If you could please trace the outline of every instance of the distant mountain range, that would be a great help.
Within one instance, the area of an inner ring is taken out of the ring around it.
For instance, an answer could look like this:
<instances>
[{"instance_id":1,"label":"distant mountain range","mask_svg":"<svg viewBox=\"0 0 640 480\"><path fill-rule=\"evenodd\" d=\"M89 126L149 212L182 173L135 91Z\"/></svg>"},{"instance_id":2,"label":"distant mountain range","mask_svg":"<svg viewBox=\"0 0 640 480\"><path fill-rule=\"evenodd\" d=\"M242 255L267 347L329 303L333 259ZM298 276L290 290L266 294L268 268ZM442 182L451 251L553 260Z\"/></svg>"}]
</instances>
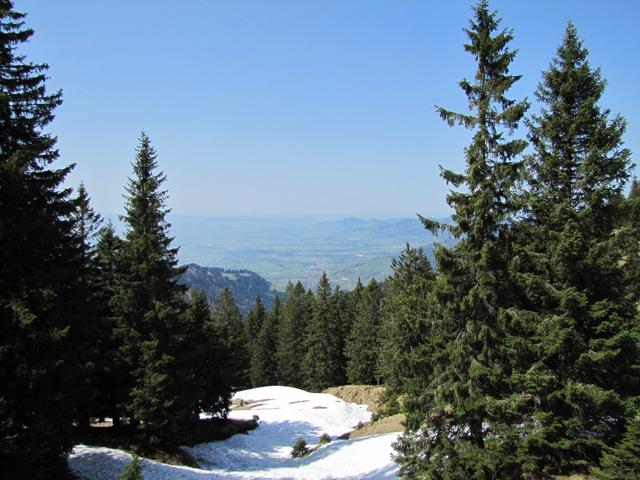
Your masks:
<instances>
[{"instance_id":1,"label":"distant mountain range","mask_svg":"<svg viewBox=\"0 0 640 480\"><path fill-rule=\"evenodd\" d=\"M241 312L245 317L255 304L256 296L260 295L266 308L270 309L278 293L268 281L254 272L247 270L229 270L212 267L203 267L193 263L188 265L187 269L178 282L186 286L190 291L195 290L203 291L213 306L225 287L229 288Z\"/></svg>"},{"instance_id":2,"label":"distant mountain range","mask_svg":"<svg viewBox=\"0 0 640 480\"><path fill-rule=\"evenodd\" d=\"M180 246L179 259L182 263L194 263L200 265L215 265L214 270L223 272L222 268L231 269L229 275L244 271L249 273L255 272L282 291L288 281L301 281L305 286L313 288L324 270L332 282L346 289L352 288L359 277L366 283L372 278L381 280L389 274L391 259L398 256L406 244L424 247L427 255L431 256L434 242L453 244L453 240L447 235L436 238L422 226L417 218L366 219L350 217L335 221L319 221L311 219L252 217L197 217L176 215L171 218L171 232L175 237L174 245Z\"/></svg>"}]
</instances>

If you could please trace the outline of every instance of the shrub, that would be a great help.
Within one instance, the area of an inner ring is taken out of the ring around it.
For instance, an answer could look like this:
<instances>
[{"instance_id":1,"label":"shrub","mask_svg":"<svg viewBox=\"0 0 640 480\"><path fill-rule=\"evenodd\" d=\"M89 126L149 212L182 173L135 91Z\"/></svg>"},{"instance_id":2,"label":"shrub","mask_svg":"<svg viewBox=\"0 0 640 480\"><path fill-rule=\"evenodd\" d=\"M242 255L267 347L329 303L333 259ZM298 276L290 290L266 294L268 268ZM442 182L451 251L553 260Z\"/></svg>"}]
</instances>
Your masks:
<instances>
[{"instance_id":1,"label":"shrub","mask_svg":"<svg viewBox=\"0 0 640 480\"><path fill-rule=\"evenodd\" d=\"M303 457L309 453L306 442L303 437L298 437L293 447L291 454L291 458L298 458Z\"/></svg>"},{"instance_id":2,"label":"shrub","mask_svg":"<svg viewBox=\"0 0 640 480\"><path fill-rule=\"evenodd\" d=\"M139 458L137 455L133 455L133 460L129 463L121 474L117 478L117 480L143 480Z\"/></svg>"},{"instance_id":3,"label":"shrub","mask_svg":"<svg viewBox=\"0 0 640 480\"><path fill-rule=\"evenodd\" d=\"M319 445L322 445L327 444L331 442L331 438L327 433L323 433L320 437L319 441Z\"/></svg>"}]
</instances>

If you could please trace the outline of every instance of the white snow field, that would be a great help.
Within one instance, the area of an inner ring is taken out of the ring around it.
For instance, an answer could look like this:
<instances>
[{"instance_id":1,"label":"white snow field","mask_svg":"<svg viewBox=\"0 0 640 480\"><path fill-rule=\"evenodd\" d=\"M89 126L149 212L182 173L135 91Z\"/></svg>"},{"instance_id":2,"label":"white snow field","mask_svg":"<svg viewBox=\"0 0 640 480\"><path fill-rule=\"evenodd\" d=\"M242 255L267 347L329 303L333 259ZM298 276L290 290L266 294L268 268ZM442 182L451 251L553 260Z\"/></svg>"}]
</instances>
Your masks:
<instances>
[{"instance_id":1,"label":"white snow field","mask_svg":"<svg viewBox=\"0 0 640 480\"><path fill-rule=\"evenodd\" d=\"M149 460L141 461L145 480L185 479L190 480L239 479L395 479L397 468L391 457L393 443L400 434L392 433L351 440L335 440L337 436L352 430L360 422L367 422L372 417L366 406L345 402L332 395L310 393L290 387L271 386L241 391L234 396L234 400L242 400L253 408L231 411L230 418L250 419L255 415L260 416L259 427L245 434L236 435L224 441L207 443L182 448L194 457L202 469L167 465ZM69 458L69 466L80 478L88 480L113 480L132 457L123 451L77 445ZM332 442L319 448L304 458L294 459L290 458L291 448L298 436L303 436L310 447L316 445L324 432L332 437Z\"/></svg>"}]
</instances>

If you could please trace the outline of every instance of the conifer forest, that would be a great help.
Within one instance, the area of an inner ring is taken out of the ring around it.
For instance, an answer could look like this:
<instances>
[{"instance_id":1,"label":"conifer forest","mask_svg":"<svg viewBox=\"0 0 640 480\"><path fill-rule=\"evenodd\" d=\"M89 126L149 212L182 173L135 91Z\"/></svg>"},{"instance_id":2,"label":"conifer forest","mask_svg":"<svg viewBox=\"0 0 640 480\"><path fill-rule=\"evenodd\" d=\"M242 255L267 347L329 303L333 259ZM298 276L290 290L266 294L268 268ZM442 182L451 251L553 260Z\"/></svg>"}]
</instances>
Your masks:
<instances>
[{"instance_id":1,"label":"conifer forest","mask_svg":"<svg viewBox=\"0 0 640 480\"><path fill-rule=\"evenodd\" d=\"M144 131L139 132L127 183L122 186L122 232L92 206L91 193L82 183L70 186L67 179L73 168L57 151L54 116L63 106L62 92L47 88L49 65L30 62L23 49L38 38L12 0L0 0L0 381L0 478L14 479L75 478L66 461L75 444L98 440L95 424L111 422L102 429L142 457L159 450L174 451L209 431L225 428L236 391L278 384L317 393L341 385L377 385L384 390L379 418L404 414L403 430L393 445L397 477L409 479L459 480L583 478L594 479L640 479L640 187L633 174L632 152L625 146L626 118L608 108L603 98L607 85L606 73L591 63L588 47L573 22L557 35L557 50L540 75L536 89L525 98L514 93L521 77L512 70L512 61L528 52L513 47L515 33L486 0L479 0L460 21L467 40L457 51L475 65L451 90L456 90L469 108L458 112L440 104L432 114L470 139L463 151L464 169L455 172L446 163L436 172L449 189L450 222L419 216L426 232L447 232L457 241L435 247L432 261L421 247L407 244L392 263L390 277L361 280L350 290L338 288L325 272L312 289L293 278L269 309L258 295L248 316L242 314L228 288L211 304L202 292L190 292L176 280L184 271L168 218L170 197L162 167L163 154ZM123 478L140 478L137 455Z\"/></svg>"}]
</instances>

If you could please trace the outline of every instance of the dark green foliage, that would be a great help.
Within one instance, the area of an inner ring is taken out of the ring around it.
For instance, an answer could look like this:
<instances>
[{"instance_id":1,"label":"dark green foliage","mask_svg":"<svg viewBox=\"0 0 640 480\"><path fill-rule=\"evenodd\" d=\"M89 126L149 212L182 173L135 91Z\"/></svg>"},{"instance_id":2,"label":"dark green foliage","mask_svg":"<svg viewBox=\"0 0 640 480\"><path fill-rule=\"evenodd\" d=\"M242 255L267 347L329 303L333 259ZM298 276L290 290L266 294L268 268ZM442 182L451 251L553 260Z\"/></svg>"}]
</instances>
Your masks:
<instances>
[{"instance_id":1,"label":"dark green foliage","mask_svg":"<svg viewBox=\"0 0 640 480\"><path fill-rule=\"evenodd\" d=\"M351 331L352 327L357 315L365 290L360 278L358 278L355 287L347 294L346 305L342 314L344 319L343 322L347 336Z\"/></svg>"},{"instance_id":2,"label":"dark green foliage","mask_svg":"<svg viewBox=\"0 0 640 480\"><path fill-rule=\"evenodd\" d=\"M601 469L596 471L596 478L603 480L616 480L620 479L631 480L640 480L640 416L634 416L628 422L626 432L621 441L612 448L608 449L601 461Z\"/></svg>"},{"instance_id":3,"label":"dark green foliage","mask_svg":"<svg viewBox=\"0 0 640 480\"><path fill-rule=\"evenodd\" d=\"M180 349L176 352L180 362L178 374L182 385L180 401L188 411L193 411L195 419L200 412L209 414L226 416L232 391L231 378L227 378L230 356L217 323L212 317L209 305L206 296L201 292L194 292L180 323L183 329Z\"/></svg>"},{"instance_id":4,"label":"dark green foliage","mask_svg":"<svg viewBox=\"0 0 640 480\"><path fill-rule=\"evenodd\" d=\"M76 416L74 401L82 397L77 373L81 371L72 340L82 323L75 309L78 280L82 270L80 246L73 231L75 202L70 199L70 190L63 187L64 179L73 166L52 169L52 164L58 157L54 137L43 132L54 116L54 110L62 101L60 92L46 93L47 65L28 63L18 50L34 33L23 24L24 15L14 11L12 1L0 0L0 320L0 462L2 473L10 478L43 478L62 477L66 468L64 457L71 447L70 432L72 418Z\"/></svg>"},{"instance_id":5,"label":"dark green foliage","mask_svg":"<svg viewBox=\"0 0 640 480\"><path fill-rule=\"evenodd\" d=\"M249 371L250 367L250 357L247 342L245 327L231 291L225 288L217 300L213 313L213 330L221 346L221 356L218 367L221 371L222 380L227 384L232 392L249 387L250 383Z\"/></svg>"},{"instance_id":6,"label":"dark green foliage","mask_svg":"<svg viewBox=\"0 0 640 480\"><path fill-rule=\"evenodd\" d=\"M129 462L122 473L118 475L117 480L143 480L142 470L140 465L140 461L138 455L134 455L131 462Z\"/></svg>"},{"instance_id":7,"label":"dark green foliage","mask_svg":"<svg viewBox=\"0 0 640 480\"><path fill-rule=\"evenodd\" d=\"M266 317L262 324L257 337L254 342L251 363L251 382L254 387L270 385L276 385L278 381L277 373L278 369L276 353L279 326L281 319L281 303L277 296L272 309Z\"/></svg>"},{"instance_id":8,"label":"dark green foliage","mask_svg":"<svg viewBox=\"0 0 640 480\"><path fill-rule=\"evenodd\" d=\"M101 363L104 359L103 351L105 334L110 338L110 332L103 332L100 325L102 312L101 300L107 292L100 291L102 287L95 243L102 221L100 215L93 210L90 204L90 198L82 182L78 188L75 211L72 216L76 241L79 249L79 262L80 268L77 279L74 311L79 320L69 339L75 345L78 362L77 374L81 386L77 400L77 420L81 426L88 427L90 416L102 409L97 404L102 402L99 389L102 375Z\"/></svg>"},{"instance_id":9,"label":"dark green foliage","mask_svg":"<svg viewBox=\"0 0 640 480\"><path fill-rule=\"evenodd\" d=\"M117 278L122 267L121 261L124 245L123 240L117 236L113 226L110 222L99 231L96 247L96 263L98 271L98 281L95 302L98 314L94 326L94 335L97 341L99 359L93 383L97 393L97 399L93 406L93 415L100 417L111 417L114 422L114 426L119 427L121 413L119 407L127 402L128 397L129 367L117 354L118 340L114 335L115 321L113 309L110 303L117 287Z\"/></svg>"},{"instance_id":10,"label":"dark green foliage","mask_svg":"<svg viewBox=\"0 0 640 480\"><path fill-rule=\"evenodd\" d=\"M374 384L379 383L376 375L379 351L379 340L381 291L379 285L373 278L362 294L357 306L356 315L349 334L346 341L345 354L347 361L346 371L348 384Z\"/></svg>"},{"instance_id":11,"label":"dark green foliage","mask_svg":"<svg viewBox=\"0 0 640 480\"><path fill-rule=\"evenodd\" d=\"M346 341L351 329L355 317L351 313L349 307L349 293L341 290L338 285L334 287L332 298L333 308L336 313L335 322L335 327L338 354L335 360L337 367L336 376L334 385L341 385L346 383L346 372L347 362L345 354Z\"/></svg>"},{"instance_id":12,"label":"dark green foliage","mask_svg":"<svg viewBox=\"0 0 640 480\"><path fill-rule=\"evenodd\" d=\"M303 437L298 437L292 449L291 456L293 458L298 458L306 456L309 452L309 449L307 447L307 443Z\"/></svg>"},{"instance_id":13,"label":"dark green foliage","mask_svg":"<svg viewBox=\"0 0 640 480\"><path fill-rule=\"evenodd\" d=\"M320 436L319 441L319 445L324 445L329 443L332 441L330 436L326 433L324 433Z\"/></svg>"},{"instance_id":14,"label":"dark green foliage","mask_svg":"<svg viewBox=\"0 0 640 480\"><path fill-rule=\"evenodd\" d=\"M342 377L344 369L341 345L343 341L340 337L340 321L336 303L336 297L332 292L328 277L323 273L316 292L312 316L308 328L305 342L306 352L303 361L303 369L306 388L312 391L320 391L328 387L341 384Z\"/></svg>"},{"instance_id":15,"label":"dark green foliage","mask_svg":"<svg viewBox=\"0 0 640 480\"><path fill-rule=\"evenodd\" d=\"M380 331L380 349L377 368L385 387L385 393L390 403L398 396L404 393L423 391L430 380L430 364L433 354L430 327L431 316L429 312L430 295L435 277L428 259L421 248L413 249L408 244L398 258L391 261L392 274L386 281L387 292L384 296L381 309L382 317Z\"/></svg>"},{"instance_id":16,"label":"dark green foliage","mask_svg":"<svg viewBox=\"0 0 640 480\"><path fill-rule=\"evenodd\" d=\"M636 239L640 239L640 185L637 179L635 177L632 182L627 200L627 223L633 227L636 233Z\"/></svg>"},{"instance_id":17,"label":"dark green foliage","mask_svg":"<svg viewBox=\"0 0 640 480\"><path fill-rule=\"evenodd\" d=\"M184 305L182 298L185 289L175 282L184 269L177 268L177 249L170 247L172 240L168 235L169 225L165 218L168 211L164 207L167 192L160 190L165 178L162 173L156 173L157 166L156 155L147 136L142 133L134 165L134 177L128 181L125 219L128 228L121 258L121 269L116 276L116 286L110 304L116 318L115 330L119 343L118 360L129 367L132 375L128 382L129 399L126 403L127 412L132 421L139 422L141 430L150 441L157 442L169 437L178 429L185 428L195 419L196 407L190 400L182 397L182 391L193 379L191 374L185 376L185 365L182 357L191 347L189 339L195 334L183 315Z\"/></svg>"},{"instance_id":18,"label":"dark green foliage","mask_svg":"<svg viewBox=\"0 0 640 480\"><path fill-rule=\"evenodd\" d=\"M408 478L451 479L519 478L528 467L526 459L519 457L520 424L526 428L521 397L513 389L511 378L514 363L509 309L514 305L515 296L508 272L513 247L510 224L519 207L513 189L521 176L522 164L516 160L527 144L519 139L508 140L508 134L516 128L528 105L508 99L506 93L519 77L509 74L509 67L516 53L507 47L513 36L509 30L498 31L498 21L484 0L474 7L474 17L466 31L469 41L464 47L477 61L477 70L473 80L459 82L468 99L471 114L459 114L439 108L440 116L450 125L459 124L474 130L472 143L466 148L466 170L462 175L443 169L442 177L455 187L464 187L463 191L453 191L446 199L454 211L451 232L461 238L457 246L450 249L439 247L436 252L438 278L434 286L434 302L430 315L434 322L430 335L436 347L426 374L431 380L424 391L407 399L407 431L397 445L400 474ZM433 230L442 229L443 225L424 219L424 225Z\"/></svg>"},{"instance_id":19,"label":"dark green foliage","mask_svg":"<svg viewBox=\"0 0 640 480\"><path fill-rule=\"evenodd\" d=\"M266 279L254 272L247 270L234 270L211 267L204 267L193 263L188 265L186 270L180 278L179 283L183 284L190 290L198 290L204 292L211 305L215 306L217 300L225 288L229 289L233 295L236 305L245 319L254 306L256 297L260 295L263 304L267 310L271 309L278 293Z\"/></svg>"},{"instance_id":20,"label":"dark green foliage","mask_svg":"<svg viewBox=\"0 0 640 480\"><path fill-rule=\"evenodd\" d=\"M561 44L536 93L543 106L542 112L530 122L530 137L536 151L529 159L528 217L522 227L524 246L518 260L524 273L519 277L531 309L535 311L535 330L531 331L537 362L524 378L536 399L537 436L527 446L537 457L544 458L548 469L579 469L598 461L604 446L618 439L631 402L640 392L637 310L638 292L626 276L624 265L637 265L637 255L625 256L625 245L631 245L628 229L618 229L624 218L624 201L622 190L629 174L629 152L621 146L626 122L619 116L609 119L609 112L598 105L605 86L599 70L591 68L584 48L573 25L569 24Z\"/></svg>"},{"instance_id":21,"label":"dark green foliage","mask_svg":"<svg viewBox=\"0 0 640 480\"><path fill-rule=\"evenodd\" d=\"M247 343L250 357L250 376L251 384L254 388L260 380L254 375L258 371L255 366L256 356L255 351L262 328L267 316L265 309L260 296L257 295L254 307L247 317L245 325Z\"/></svg>"},{"instance_id":22,"label":"dark green foliage","mask_svg":"<svg viewBox=\"0 0 640 480\"><path fill-rule=\"evenodd\" d=\"M287 287L285 301L282 307L282 316L279 329L276 355L278 367L278 384L302 388L304 384L302 365L305 352L304 340L306 327L310 320L311 306L305 290L301 282L297 282L294 286L291 282Z\"/></svg>"}]
</instances>

